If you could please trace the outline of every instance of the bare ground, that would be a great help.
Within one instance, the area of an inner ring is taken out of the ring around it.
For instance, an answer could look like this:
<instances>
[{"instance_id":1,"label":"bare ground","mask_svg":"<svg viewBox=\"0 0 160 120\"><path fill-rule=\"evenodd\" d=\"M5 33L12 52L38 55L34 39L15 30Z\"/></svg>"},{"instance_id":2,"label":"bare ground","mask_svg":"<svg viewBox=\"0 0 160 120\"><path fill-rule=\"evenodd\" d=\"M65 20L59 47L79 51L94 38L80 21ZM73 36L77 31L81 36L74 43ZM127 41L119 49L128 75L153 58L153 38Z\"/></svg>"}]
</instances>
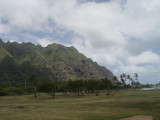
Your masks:
<instances>
[{"instance_id":1,"label":"bare ground","mask_svg":"<svg viewBox=\"0 0 160 120\"><path fill-rule=\"evenodd\" d=\"M139 116L135 116L128 118L120 119L123 120L153 120L152 116L150 116L138 115Z\"/></svg>"}]
</instances>

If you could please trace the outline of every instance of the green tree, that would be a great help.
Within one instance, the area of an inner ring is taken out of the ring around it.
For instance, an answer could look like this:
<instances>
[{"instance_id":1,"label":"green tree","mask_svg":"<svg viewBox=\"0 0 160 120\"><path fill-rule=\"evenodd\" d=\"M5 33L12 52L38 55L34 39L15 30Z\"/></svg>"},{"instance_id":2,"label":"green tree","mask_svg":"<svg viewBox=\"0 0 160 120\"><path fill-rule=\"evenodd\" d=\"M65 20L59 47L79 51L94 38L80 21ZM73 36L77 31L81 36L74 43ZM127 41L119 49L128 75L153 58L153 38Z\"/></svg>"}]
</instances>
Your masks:
<instances>
[{"instance_id":1,"label":"green tree","mask_svg":"<svg viewBox=\"0 0 160 120\"><path fill-rule=\"evenodd\" d=\"M84 84L83 80L77 80L75 81L74 82L74 83L76 87L76 91L78 92L78 97L79 95L80 91L83 96Z\"/></svg>"},{"instance_id":2,"label":"green tree","mask_svg":"<svg viewBox=\"0 0 160 120\"><path fill-rule=\"evenodd\" d=\"M53 82L44 82L40 84L39 89L41 92L50 93L54 91L56 91L56 84Z\"/></svg>"},{"instance_id":3,"label":"green tree","mask_svg":"<svg viewBox=\"0 0 160 120\"><path fill-rule=\"evenodd\" d=\"M86 82L86 88L88 92L93 92L95 89L95 80L89 80L87 81Z\"/></svg>"},{"instance_id":4,"label":"green tree","mask_svg":"<svg viewBox=\"0 0 160 120\"><path fill-rule=\"evenodd\" d=\"M110 95L110 90L112 87L112 81L110 80L106 77L105 79L101 79L102 84L103 82L104 89L107 89L107 91L106 95Z\"/></svg>"},{"instance_id":5,"label":"green tree","mask_svg":"<svg viewBox=\"0 0 160 120\"><path fill-rule=\"evenodd\" d=\"M59 84L58 87L58 92L62 92L66 94L64 95L67 95L67 93L69 90L68 84Z\"/></svg>"},{"instance_id":6,"label":"green tree","mask_svg":"<svg viewBox=\"0 0 160 120\"><path fill-rule=\"evenodd\" d=\"M70 92L76 92L76 88L75 84L72 80L68 80L67 85L69 89Z\"/></svg>"}]
</instances>

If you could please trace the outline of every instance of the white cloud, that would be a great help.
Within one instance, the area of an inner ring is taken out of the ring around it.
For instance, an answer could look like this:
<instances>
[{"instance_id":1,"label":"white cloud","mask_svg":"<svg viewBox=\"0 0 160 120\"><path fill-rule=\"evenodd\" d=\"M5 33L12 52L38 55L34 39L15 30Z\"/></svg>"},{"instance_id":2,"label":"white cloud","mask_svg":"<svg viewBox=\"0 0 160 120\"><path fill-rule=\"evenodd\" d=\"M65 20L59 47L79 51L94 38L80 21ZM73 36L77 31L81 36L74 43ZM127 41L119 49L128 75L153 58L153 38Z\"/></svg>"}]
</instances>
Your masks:
<instances>
[{"instance_id":1,"label":"white cloud","mask_svg":"<svg viewBox=\"0 0 160 120\"><path fill-rule=\"evenodd\" d=\"M60 30L63 34L63 29L66 31L73 31L74 33L72 43L67 43L67 40L64 40L66 45L73 45L81 52L95 61L110 68L118 74L125 72L132 73L138 71L145 79L150 70L148 69L152 69L153 74L156 75L159 70L154 64L159 64L160 56L158 51L151 50L160 45L160 14L159 16L160 8L160 1L158 0L112 0L109 2L102 2L98 3L94 2L87 2L83 1L82 3L77 0L69 0L71 1L63 0L20 0L4 0L0 0L0 19L5 18L8 23L4 24L0 21L0 35L3 34L9 35L15 32L20 32L21 33L26 30L29 31L40 31L45 33L49 32L54 34L55 29L63 28ZM26 41L31 41L45 46L55 41L48 35L40 38L30 33L24 33L23 37L25 37ZM51 24L56 24L56 28ZM56 41L62 44L62 41ZM158 78L154 78L155 82ZM146 79L141 80L146 82Z\"/></svg>"},{"instance_id":2,"label":"white cloud","mask_svg":"<svg viewBox=\"0 0 160 120\"><path fill-rule=\"evenodd\" d=\"M1 24L0 22L0 33L3 34L11 32L10 31L10 27L7 25Z\"/></svg>"},{"instance_id":3,"label":"white cloud","mask_svg":"<svg viewBox=\"0 0 160 120\"><path fill-rule=\"evenodd\" d=\"M10 0L0 0L0 17L8 20L8 24L13 28L10 29L13 29L20 28L24 30L28 29L33 30L42 30L41 25L39 24L43 24L47 20L48 16L48 12L49 10L47 8L47 1L43 0L19 0L21 1L17 0L12 1Z\"/></svg>"},{"instance_id":4,"label":"white cloud","mask_svg":"<svg viewBox=\"0 0 160 120\"><path fill-rule=\"evenodd\" d=\"M46 47L48 45L53 43L54 41L50 38L43 38L41 39L37 39L38 43L39 44L44 47Z\"/></svg>"},{"instance_id":5,"label":"white cloud","mask_svg":"<svg viewBox=\"0 0 160 120\"><path fill-rule=\"evenodd\" d=\"M141 65L146 64L160 64L160 56L156 54L151 52L152 51L149 51L145 52L137 56L132 56L128 58L128 62L131 64Z\"/></svg>"},{"instance_id":6,"label":"white cloud","mask_svg":"<svg viewBox=\"0 0 160 120\"><path fill-rule=\"evenodd\" d=\"M81 34L84 38L83 44L80 44L79 41L75 40L74 44L78 44L77 48L83 53L90 57L94 60L99 62L101 64L107 66L112 66L119 67L119 73L122 72L133 73L138 71L142 75L147 76L147 73L149 73L150 68L154 69L155 66L149 66L151 67L144 66L138 66L144 64L155 64L159 63L159 56L155 52L147 52L155 47L155 46L160 44L159 38L160 30L158 26L160 26L159 18L160 18L159 14L160 8L155 3L159 2L154 0L150 6L151 1L137 0L129 0L124 4L120 4L115 1L114 2L100 3L91 2L86 4L86 3L79 5L74 1L72 0L71 4L65 5L66 1L61 0L62 5L58 3L54 5L60 8L64 4L63 9L57 12L53 7L54 12L53 17L58 24L76 32L76 33ZM86 49L82 49L78 46L84 46ZM155 69L153 74L160 69ZM146 79L143 79L142 82L146 81Z\"/></svg>"}]
</instances>

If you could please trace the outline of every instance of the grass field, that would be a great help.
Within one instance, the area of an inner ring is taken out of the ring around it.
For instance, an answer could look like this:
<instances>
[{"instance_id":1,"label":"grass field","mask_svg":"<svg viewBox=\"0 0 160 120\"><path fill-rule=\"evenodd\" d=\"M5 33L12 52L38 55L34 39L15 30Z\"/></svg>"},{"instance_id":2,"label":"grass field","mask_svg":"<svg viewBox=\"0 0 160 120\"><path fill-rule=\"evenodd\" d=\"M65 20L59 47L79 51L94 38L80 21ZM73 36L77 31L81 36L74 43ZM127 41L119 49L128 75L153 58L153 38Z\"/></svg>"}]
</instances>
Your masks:
<instances>
[{"instance_id":1,"label":"grass field","mask_svg":"<svg viewBox=\"0 0 160 120\"><path fill-rule=\"evenodd\" d=\"M54 100L50 95L41 93L39 97L36 99L32 96L34 95L18 96L14 96L0 97L0 120L117 120L123 118L125 118L137 115L151 115L154 119L155 120L160 120L160 91L113 91L117 94L114 96L107 96L103 93L100 94L100 96L95 96L95 94L89 94L82 96L74 96L76 95L69 96L57 95Z\"/></svg>"}]
</instances>

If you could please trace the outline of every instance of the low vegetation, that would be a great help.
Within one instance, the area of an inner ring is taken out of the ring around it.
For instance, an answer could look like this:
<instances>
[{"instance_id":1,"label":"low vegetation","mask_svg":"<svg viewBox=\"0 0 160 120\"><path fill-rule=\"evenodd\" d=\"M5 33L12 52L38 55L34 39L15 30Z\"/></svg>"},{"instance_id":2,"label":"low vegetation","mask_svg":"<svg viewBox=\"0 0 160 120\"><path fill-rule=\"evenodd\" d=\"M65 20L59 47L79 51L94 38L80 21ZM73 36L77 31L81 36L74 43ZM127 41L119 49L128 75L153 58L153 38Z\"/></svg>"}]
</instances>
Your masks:
<instances>
[{"instance_id":1,"label":"low vegetation","mask_svg":"<svg viewBox=\"0 0 160 120\"><path fill-rule=\"evenodd\" d=\"M55 99L51 99L53 98L47 93L38 93L38 97L36 100L33 95L14 96L10 96L0 97L0 120L33 120L37 119L46 120L98 120L117 120L134 116L141 115L147 115L152 116L154 120L159 120L160 118L160 93L157 89L157 91L151 91L129 90L121 90L119 91L110 91L115 93L115 95L113 96L106 96L106 93L100 92L98 97L94 95L96 94L90 93L91 94L86 94L83 96L78 96L75 94L70 94L70 96L66 96L61 94L56 94Z\"/></svg>"}]
</instances>

